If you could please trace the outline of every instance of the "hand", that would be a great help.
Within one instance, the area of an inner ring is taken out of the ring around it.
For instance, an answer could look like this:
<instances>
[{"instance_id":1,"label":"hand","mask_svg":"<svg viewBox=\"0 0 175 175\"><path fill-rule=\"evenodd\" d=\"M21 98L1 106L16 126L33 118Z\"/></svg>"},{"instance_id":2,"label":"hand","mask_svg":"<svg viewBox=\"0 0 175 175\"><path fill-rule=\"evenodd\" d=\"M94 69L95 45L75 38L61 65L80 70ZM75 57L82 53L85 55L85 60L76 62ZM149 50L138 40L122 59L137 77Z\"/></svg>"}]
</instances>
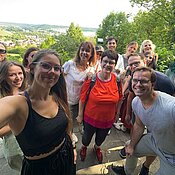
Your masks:
<instances>
[{"instance_id":1,"label":"hand","mask_svg":"<svg viewBox=\"0 0 175 175\"><path fill-rule=\"evenodd\" d=\"M130 145L126 145L125 149L126 153L126 155L130 157L131 156L132 156L134 151L134 147L129 144Z\"/></svg>"},{"instance_id":2,"label":"hand","mask_svg":"<svg viewBox=\"0 0 175 175\"><path fill-rule=\"evenodd\" d=\"M119 120L120 114L118 112L115 116L115 121L117 122Z\"/></svg>"},{"instance_id":3,"label":"hand","mask_svg":"<svg viewBox=\"0 0 175 175\"><path fill-rule=\"evenodd\" d=\"M92 72L88 72L87 75L87 79L91 79L93 74Z\"/></svg>"},{"instance_id":4,"label":"hand","mask_svg":"<svg viewBox=\"0 0 175 175\"><path fill-rule=\"evenodd\" d=\"M81 124L83 120L83 116L82 115L78 115L76 119L79 124Z\"/></svg>"}]
</instances>

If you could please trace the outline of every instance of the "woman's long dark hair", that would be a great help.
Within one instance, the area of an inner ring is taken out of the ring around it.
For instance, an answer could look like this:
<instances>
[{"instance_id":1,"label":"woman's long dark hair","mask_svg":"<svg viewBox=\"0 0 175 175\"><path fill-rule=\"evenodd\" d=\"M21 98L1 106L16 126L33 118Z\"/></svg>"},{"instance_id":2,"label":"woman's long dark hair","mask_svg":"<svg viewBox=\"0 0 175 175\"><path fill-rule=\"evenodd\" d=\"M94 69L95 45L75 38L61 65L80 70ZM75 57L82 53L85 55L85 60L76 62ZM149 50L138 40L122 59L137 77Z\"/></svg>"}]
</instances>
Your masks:
<instances>
[{"instance_id":1,"label":"woman's long dark hair","mask_svg":"<svg viewBox=\"0 0 175 175\"><path fill-rule=\"evenodd\" d=\"M65 79L63 73L61 73L59 78L55 85L51 88L50 92L54 97L55 99L63 109L65 112L68 119L68 126L67 131L69 136L72 130L72 119L71 117L69 108L67 99L67 95L66 84ZM44 49L39 51L34 55L34 56L33 60L31 64L31 66L32 66L34 62L39 62L44 56L52 54L56 56L60 62L61 65L61 60L57 52L53 50L48 49ZM34 77L33 73L30 72L30 77L32 83L34 78Z\"/></svg>"},{"instance_id":2,"label":"woman's long dark hair","mask_svg":"<svg viewBox=\"0 0 175 175\"><path fill-rule=\"evenodd\" d=\"M22 63L24 67L27 67L29 63L27 58L29 57L30 53L34 51L38 51L39 49L35 47L32 47L28 48L24 54Z\"/></svg>"}]
</instances>

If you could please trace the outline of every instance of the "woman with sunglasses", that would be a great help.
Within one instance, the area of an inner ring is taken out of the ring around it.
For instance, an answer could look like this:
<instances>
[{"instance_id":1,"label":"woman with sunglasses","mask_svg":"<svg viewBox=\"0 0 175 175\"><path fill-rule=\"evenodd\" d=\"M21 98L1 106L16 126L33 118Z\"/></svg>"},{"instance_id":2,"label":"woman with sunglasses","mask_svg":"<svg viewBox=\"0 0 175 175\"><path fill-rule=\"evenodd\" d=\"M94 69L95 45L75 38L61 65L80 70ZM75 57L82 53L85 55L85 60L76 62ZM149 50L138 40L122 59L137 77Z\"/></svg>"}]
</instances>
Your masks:
<instances>
[{"instance_id":1,"label":"woman with sunglasses","mask_svg":"<svg viewBox=\"0 0 175 175\"><path fill-rule=\"evenodd\" d=\"M71 119L67 101L66 84L61 69L61 61L59 56L54 50L40 50L35 55L30 65L30 72L31 84L27 90L25 91L23 95L10 97L6 97L0 100L0 127L1 127L8 123L18 142L24 154L24 158L21 173L21 175L40 175L38 174L47 175L49 174L54 175L75 175L76 151L73 147L71 139L72 125L72 119Z\"/></svg>"},{"instance_id":2,"label":"woman with sunglasses","mask_svg":"<svg viewBox=\"0 0 175 175\"><path fill-rule=\"evenodd\" d=\"M0 42L0 62L2 62L6 60L6 48L5 44Z\"/></svg>"},{"instance_id":3,"label":"woman with sunglasses","mask_svg":"<svg viewBox=\"0 0 175 175\"><path fill-rule=\"evenodd\" d=\"M26 88L26 80L25 71L22 65L19 64L14 62L4 62L0 67L0 97L2 98L6 96L10 96L17 95ZM3 149L4 155L7 161L9 166L13 169L19 172L20 172L22 165L23 154L15 138L10 129L9 125L7 125L0 129L0 137L4 138L3 139Z\"/></svg>"},{"instance_id":4,"label":"woman with sunglasses","mask_svg":"<svg viewBox=\"0 0 175 175\"><path fill-rule=\"evenodd\" d=\"M95 67L95 72L97 72L101 70L101 65L100 67L101 62L100 64L101 60L101 58L103 51L104 53L104 48L102 46L98 45L95 47L96 52L96 56L97 60Z\"/></svg>"}]
</instances>

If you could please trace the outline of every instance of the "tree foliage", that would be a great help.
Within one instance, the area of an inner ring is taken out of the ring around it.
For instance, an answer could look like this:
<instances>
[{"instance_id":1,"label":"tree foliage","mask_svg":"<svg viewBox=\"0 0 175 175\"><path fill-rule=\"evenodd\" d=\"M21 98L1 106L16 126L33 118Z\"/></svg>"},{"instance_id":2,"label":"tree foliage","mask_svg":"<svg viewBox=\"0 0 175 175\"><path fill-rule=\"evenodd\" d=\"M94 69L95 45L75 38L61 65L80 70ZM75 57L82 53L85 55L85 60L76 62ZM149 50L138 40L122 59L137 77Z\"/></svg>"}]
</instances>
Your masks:
<instances>
[{"instance_id":1,"label":"tree foliage","mask_svg":"<svg viewBox=\"0 0 175 175\"><path fill-rule=\"evenodd\" d=\"M120 53L124 53L127 44L132 41L137 41L140 46L143 40L149 39L153 41L156 46L156 51L159 56L158 69L163 72L168 66L170 62L174 61L173 55L175 55L174 51L175 37L175 0L170 1L166 0L130 0L133 6L137 6L141 8L141 9L134 18L130 21L130 15L121 12L117 13L111 12L102 22L97 31L97 38L103 38L104 42L110 36L114 36L119 40L117 50ZM102 45L105 46L106 42Z\"/></svg>"},{"instance_id":2,"label":"tree foliage","mask_svg":"<svg viewBox=\"0 0 175 175\"><path fill-rule=\"evenodd\" d=\"M155 30L154 30L153 34L157 34L157 36L160 36L160 34L162 35L161 38L157 37L156 38L162 39L158 42L163 44L162 45L162 46L171 48L172 46L175 42L175 0L134 0L130 0L133 6L134 5L145 8L146 9L148 13L147 14L149 20L150 18L152 22L153 22Z\"/></svg>"},{"instance_id":3,"label":"tree foliage","mask_svg":"<svg viewBox=\"0 0 175 175\"><path fill-rule=\"evenodd\" d=\"M61 34L55 37L55 41L57 41L50 47L52 48L56 50L57 50L64 62L70 59L74 58L74 57L79 46L81 42L85 40L85 36L84 38L81 28L79 26L75 26L74 23L71 23L71 24L67 31L66 30L66 34Z\"/></svg>"},{"instance_id":4,"label":"tree foliage","mask_svg":"<svg viewBox=\"0 0 175 175\"><path fill-rule=\"evenodd\" d=\"M128 31L130 25L128 21L127 16L124 12L116 13L112 12L104 19L103 19L102 23L98 29L97 32L97 38L103 38L104 43L103 45L105 48L106 42L108 37L113 36L117 38L119 42L118 47L118 49L116 49L120 52L123 52L123 49L126 44L128 40L128 36L130 36L130 34L129 29Z\"/></svg>"}]
</instances>

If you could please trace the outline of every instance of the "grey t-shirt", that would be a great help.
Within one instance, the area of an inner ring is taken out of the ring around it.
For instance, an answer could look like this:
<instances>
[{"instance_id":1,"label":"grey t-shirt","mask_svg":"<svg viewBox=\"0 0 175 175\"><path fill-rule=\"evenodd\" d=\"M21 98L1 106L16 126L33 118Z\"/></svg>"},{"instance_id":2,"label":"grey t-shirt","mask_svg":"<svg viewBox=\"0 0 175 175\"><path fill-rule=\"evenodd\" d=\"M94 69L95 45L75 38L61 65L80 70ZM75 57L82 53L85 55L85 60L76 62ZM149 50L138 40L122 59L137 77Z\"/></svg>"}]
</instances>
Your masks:
<instances>
[{"instance_id":1,"label":"grey t-shirt","mask_svg":"<svg viewBox=\"0 0 175 175\"><path fill-rule=\"evenodd\" d=\"M160 151L164 154L171 154L175 155L175 141L174 137L175 131L175 97L169 95L165 93L158 91L156 91L158 94L157 98L153 105L148 109L144 108L139 97L135 97L132 102L132 108L137 118L138 116L142 122L148 129L151 133L155 142L156 145Z\"/></svg>"}]
</instances>

